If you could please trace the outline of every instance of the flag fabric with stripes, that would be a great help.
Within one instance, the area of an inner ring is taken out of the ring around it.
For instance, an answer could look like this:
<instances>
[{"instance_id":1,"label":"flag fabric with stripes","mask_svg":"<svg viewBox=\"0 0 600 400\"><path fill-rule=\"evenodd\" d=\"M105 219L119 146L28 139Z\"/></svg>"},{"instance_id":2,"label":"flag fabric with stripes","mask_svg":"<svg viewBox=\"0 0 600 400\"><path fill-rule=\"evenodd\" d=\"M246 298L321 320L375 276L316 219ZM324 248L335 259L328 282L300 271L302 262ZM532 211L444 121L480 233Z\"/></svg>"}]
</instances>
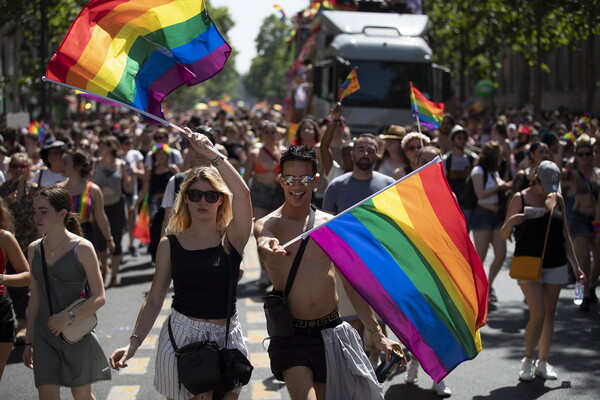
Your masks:
<instances>
[{"instance_id":1,"label":"flag fabric with stripes","mask_svg":"<svg viewBox=\"0 0 600 400\"><path fill-rule=\"evenodd\" d=\"M46 72L46 78L106 97L163 118L161 101L175 89L185 84L191 86L211 78L222 70L231 52L231 48L223 38L210 18L204 0L91 0L82 10L71 26L64 40L49 62Z\"/></svg>"},{"instance_id":2,"label":"flag fabric with stripes","mask_svg":"<svg viewBox=\"0 0 600 400\"><path fill-rule=\"evenodd\" d=\"M356 91L360 89L360 86L357 75L357 71L358 67L354 67L347 77L345 81L341 84L338 90L338 101L342 102L342 99Z\"/></svg>"},{"instance_id":3,"label":"flag fabric with stripes","mask_svg":"<svg viewBox=\"0 0 600 400\"><path fill-rule=\"evenodd\" d=\"M149 194L146 194L143 201L134 230L133 236L141 242L146 244L150 244L150 211Z\"/></svg>"},{"instance_id":4,"label":"flag fabric with stripes","mask_svg":"<svg viewBox=\"0 0 600 400\"><path fill-rule=\"evenodd\" d=\"M309 232L302 235L312 238L330 258L347 280L381 317L401 341L421 363L425 371L438 383L459 364L476 356L482 348L479 330L486 322L487 310L488 284L485 272L468 234L464 217L445 179L442 162L438 158L429 164Z\"/></svg>"},{"instance_id":5,"label":"flag fabric with stripes","mask_svg":"<svg viewBox=\"0 0 600 400\"><path fill-rule=\"evenodd\" d=\"M435 129L439 128L443 119L444 109L444 104L430 101L410 82L411 95L411 106L414 119L418 118L419 123L431 129Z\"/></svg>"}]
</instances>

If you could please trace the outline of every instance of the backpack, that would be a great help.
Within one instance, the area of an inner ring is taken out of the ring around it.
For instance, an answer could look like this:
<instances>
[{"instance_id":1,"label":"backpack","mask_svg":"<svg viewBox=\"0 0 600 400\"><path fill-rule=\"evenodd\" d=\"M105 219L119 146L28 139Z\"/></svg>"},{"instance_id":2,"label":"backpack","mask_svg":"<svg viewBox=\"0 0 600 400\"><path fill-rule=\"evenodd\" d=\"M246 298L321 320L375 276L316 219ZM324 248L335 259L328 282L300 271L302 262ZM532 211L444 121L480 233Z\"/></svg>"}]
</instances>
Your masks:
<instances>
[{"instance_id":1,"label":"backpack","mask_svg":"<svg viewBox=\"0 0 600 400\"><path fill-rule=\"evenodd\" d=\"M466 180L466 185L461 197L459 203L462 209L471 210L475 209L478 203L478 199L474 189L472 179L472 175L469 175ZM488 174L487 170L483 169L484 173L484 187L487 182Z\"/></svg>"}]
</instances>

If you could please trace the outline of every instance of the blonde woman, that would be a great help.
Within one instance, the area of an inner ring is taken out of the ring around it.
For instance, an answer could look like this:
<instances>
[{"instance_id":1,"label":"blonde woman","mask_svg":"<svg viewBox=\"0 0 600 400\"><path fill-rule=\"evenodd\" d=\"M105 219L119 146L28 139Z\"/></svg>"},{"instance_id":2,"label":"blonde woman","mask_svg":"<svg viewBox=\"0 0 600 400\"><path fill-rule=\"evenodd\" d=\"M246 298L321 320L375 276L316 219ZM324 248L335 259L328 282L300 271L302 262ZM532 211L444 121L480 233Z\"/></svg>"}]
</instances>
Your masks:
<instances>
[{"instance_id":1,"label":"blonde woman","mask_svg":"<svg viewBox=\"0 0 600 400\"><path fill-rule=\"evenodd\" d=\"M224 346L228 298L228 288L232 277L239 279L242 273L240 266L243 250L248 240L252 224L252 210L248 188L237 171L227 160L220 157L215 148L204 134L193 133L186 128L191 146L214 164L191 170L182 184L175 202L173 213L157 251L156 270L151 289L139 313L136 324L127 346L115 350L110 358L110 364L116 370L127 367L126 361L133 357L152 327L161 309L168 289L173 280L174 291L171 315L161 330L156 360L154 384L158 392L170 399L212 399L212 392L194 396L183 385L179 385L176 358L168 333L168 321L171 321L174 339L178 348L197 342L207 340L216 341L219 346ZM230 333L227 342L228 348L237 348L247 356L248 351L243 339L242 330L237 317L234 287L233 310ZM237 400L241 387L225 395L226 400Z\"/></svg>"}]
</instances>

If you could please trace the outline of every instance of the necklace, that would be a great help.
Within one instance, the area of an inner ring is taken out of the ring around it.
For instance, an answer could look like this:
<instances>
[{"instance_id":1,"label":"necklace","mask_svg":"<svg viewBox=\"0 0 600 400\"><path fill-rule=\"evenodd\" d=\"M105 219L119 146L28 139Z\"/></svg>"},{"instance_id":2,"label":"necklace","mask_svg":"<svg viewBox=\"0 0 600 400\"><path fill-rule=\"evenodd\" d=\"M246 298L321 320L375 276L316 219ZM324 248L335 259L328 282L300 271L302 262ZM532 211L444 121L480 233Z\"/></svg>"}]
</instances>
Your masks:
<instances>
[{"instance_id":1,"label":"necklace","mask_svg":"<svg viewBox=\"0 0 600 400\"><path fill-rule=\"evenodd\" d=\"M62 243L59 243L58 245L53 248L49 246L48 245L47 249L50 253L50 256L53 257L55 256L55 251L61 247ZM46 238L45 240L44 238L44 242L46 242ZM46 244L48 243L44 243Z\"/></svg>"}]
</instances>

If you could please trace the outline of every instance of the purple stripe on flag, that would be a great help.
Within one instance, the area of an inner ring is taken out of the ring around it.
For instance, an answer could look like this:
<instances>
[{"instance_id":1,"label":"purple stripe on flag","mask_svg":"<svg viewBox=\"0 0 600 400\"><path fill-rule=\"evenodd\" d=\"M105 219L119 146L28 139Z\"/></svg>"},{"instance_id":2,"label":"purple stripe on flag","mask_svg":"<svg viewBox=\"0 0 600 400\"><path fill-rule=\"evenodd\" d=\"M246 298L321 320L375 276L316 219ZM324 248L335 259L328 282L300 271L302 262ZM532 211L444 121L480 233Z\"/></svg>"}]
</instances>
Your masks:
<instances>
[{"instance_id":1,"label":"purple stripe on flag","mask_svg":"<svg viewBox=\"0 0 600 400\"><path fill-rule=\"evenodd\" d=\"M324 226L310 234L313 239L332 260L339 260L340 264L352 265L352 269L336 264L338 269L357 291L386 322L402 342L408 344L417 357L421 360L431 377L438 382L449 373L436 355L432 348L424 342L416 327L406 316L375 277L363 261L349 245L327 226Z\"/></svg>"}]
</instances>

